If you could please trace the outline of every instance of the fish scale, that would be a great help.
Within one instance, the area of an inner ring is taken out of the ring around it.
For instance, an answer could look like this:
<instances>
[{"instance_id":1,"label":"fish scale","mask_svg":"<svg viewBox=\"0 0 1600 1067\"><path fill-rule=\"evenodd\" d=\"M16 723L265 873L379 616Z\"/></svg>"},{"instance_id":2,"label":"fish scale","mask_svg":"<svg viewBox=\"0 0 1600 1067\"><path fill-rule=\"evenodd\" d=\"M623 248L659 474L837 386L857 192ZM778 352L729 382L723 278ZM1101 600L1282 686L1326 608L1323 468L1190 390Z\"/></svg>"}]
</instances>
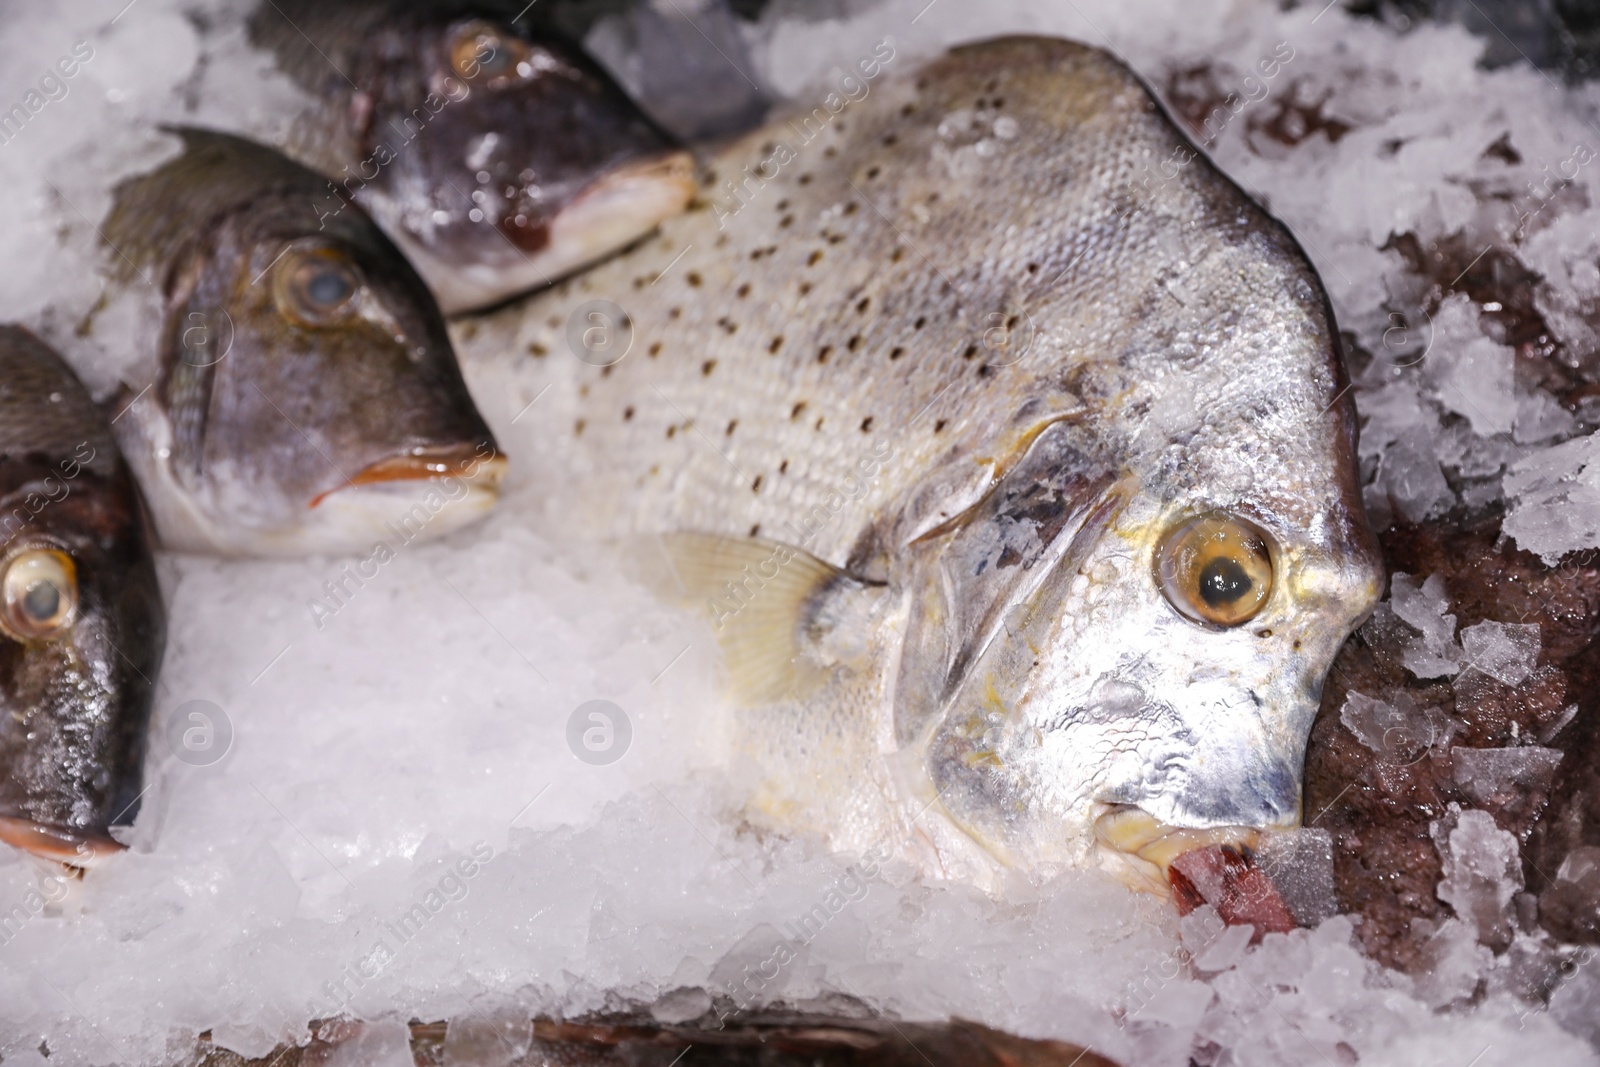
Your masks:
<instances>
[{"instance_id":1,"label":"fish scale","mask_svg":"<svg viewBox=\"0 0 1600 1067\"><path fill-rule=\"evenodd\" d=\"M590 548L663 535L682 584L714 618L738 703L749 706L746 752L763 778L756 807L781 824L820 830L838 847L865 848L892 837L934 870L977 878L1008 865L1039 873L1085 860L1100 810L1133 807L1167 827L1285 827L1299 817L1299 775L1322 678L1337 647L1376 601L1380 570L1354 477L1354 420L1326 295L1293 238L1196 152L1127 69L1104 52L1065 41L1012 37L958 48L907 76L884 77L803 145L804 113L760 130L713 159L700 202L651 240L592 272L457 330L473 378L542 404L499 432L530 460L529 484L546 499L552 526ZM1217 513L1259 550L1273 582L1250 626L1199 622L1155 570L1184 522ZM598 299L624 310L634 335L625 357L597 368L569 355L568 325ZM784 147L792 154L767 181L747 178Z\"/></svg>"}]
</instances>

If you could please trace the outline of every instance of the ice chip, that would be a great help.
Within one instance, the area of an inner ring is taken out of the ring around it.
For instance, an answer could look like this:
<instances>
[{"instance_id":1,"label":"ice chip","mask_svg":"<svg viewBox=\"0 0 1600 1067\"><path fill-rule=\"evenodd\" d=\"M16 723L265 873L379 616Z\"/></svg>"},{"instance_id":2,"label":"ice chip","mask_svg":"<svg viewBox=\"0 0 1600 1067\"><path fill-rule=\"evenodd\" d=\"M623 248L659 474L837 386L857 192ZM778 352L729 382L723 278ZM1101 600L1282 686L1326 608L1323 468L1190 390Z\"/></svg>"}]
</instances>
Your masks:
<instances>
[{"instance_id":1,"label":"ice chip","mask_svg":"<svg viewBox=\"0 0 1600 1067\"><path fill-rule=\"evenodd\" d=\"M659 1022L670 1025L688 1022L698 1018L710 1010L712 1006L712 999L704 989L685 987L667 993L651 1006L651 1015Z\"/></svg>"},{"instance_id":2,"label":"ice chip","mask_svg":"<svg viewBox=\"0 0 1600 1067\"><path fill-rule=\"evenodd\" d=\"M1429 826L1443 863L1443 875L1436 891L1439 899L1449 905L1481 942L1494 948L1509 945L1512 936L1510 904L1523 885L1520 850L1515 836L1497 827L1491 814L1477 810L1463 810L1451 803L1446 818L1436 821Z\"/></svg>"},{"instance_id":3,"label":"ice chip","mask_svg":"<svg viewBox=\"0 0 1600 1067\"><path fill-rule=\"evenodd\" d=\"M1294 830L1264 834L1256 852L1260 865L1287 905L1297 924L1312 928L1339 911L1334 881L1332 834L1324 829L1309 827Z\"/></svg>"},{"instance_id":4,"label":"ice chip","mask_svg":"<svg viewBox=\"0 0 1600 1067\"><path fill-rule=\"evenodd\" d=\"M1441 575L1431 575L1420 585L1408 575L1396 572L1391 579L1391 606L1396 616L1420 632L1419 638L1408 643L1402 658L1403 666L1418 678L1433 678L1455 674L1461 667L1461 650L1454 637L1456 616L1447 612L1448 602Z\"/></svg>"},{"instance_id":5,"label":"ice chip","mask_svg":"<svg viewBox=\"0 0 1600 1067\"><path fill-rule=\"evenodd\" d=\"M1447 743L1456 731L1456 721L1435 708L1416 709L1403 693L1399 697L1405 706L1399 707L1350 690L1340 713L1341 723L1366 747L1390 762L1411 763L1429 749Z\"/></svg>"},{"instance_id":6,"label":"ice chip","mask_svg":"<svg viewBox=\"0 0 1600 1067\"><path fill-rule=\"evenodd\" d=\"M410 1029L404 1022L392 1020L360 1023L354 1027L354 1033L328 1048L316 1067L414 1067L410 1044Z\"/></svg>"},{"instance_id":7,"label":"ice chip","mask_svg":"<svg viewBox=\"0 0 1600 1067\"><path fill-rule=\"evenodd\" d=\"M1381 461L1381 481L1396 509L1410 522L1419 523L1443 513L1453 505L1455 496L1444 476L1432 445L1423 430L1410 429L1403 432Z\"/></svg>"},{"instance_id":8,"label":"ice chip","mask_svg":"<svg viewBox=\"0 0 1600 1067\"><path fill-rule=\"evenodd\" d=\"M1550 998L1548 1011L1552 1018L1569 1031L1600 1047L1600 961L1595 961L1593 949L1585 949L1580 957L1584 961L1576 966L1557 987Z\"/></svg>"},{"instance_id":9,"label":"ice chip","mask_svg":"<svg viewBox=\"0 0 1600 1067\"><path fill-rule=\"evenodd\" d=\"M1554 564L1566 553L1600 546L1600 442L1592 433L1534 453L1513 464L1503 483L1509 503L1502 530L1523 549L1538 554L1547 564Z\"/></svg>"},{"instance_id":10,"label":"ice chip","mask_svg":"<svg viewBox=\"0 0 1600 1067\"><path fill-rule=\"evenodd\" d=\"M1467 418L1474 432L1481 436L1511 432L1517 410L1513 385L1514 350L1483 335L1479 327L1475 302L1465 293L1455 293L1445 299L1433 319L1434 341L1425 364L1427 379L1437 400L1446 408Z\"/></svg>"},{"instance_id":11,"label":"ice chip","mask_svg":"<svg viewBox=\"0 0 1600 1067\"><path fill-rule=\"evenodd\" d=\"M1202 972L1216 973L1232 967L1242 959L1254 936L1252 927L1245 925L1228 926L1201 952L1197 954L1194 960L1195 967Z\"/></svg>"},{"instance_id":12,"label":"ice chip","mask_svg":"<svg viewBox=\"0 0 1600 1067\"><path fill-rule=\"evenodd\" d=\"M1451 752L1454 780L1472 802L1480 808L1498 809L1518 799L1529 790L1547 791L1563 755L1559 750L1535 746L1501 748L1453 748Z\"/></svg>"},{"instance_id":13,"label":"ice chip","mask_svg":"<svg viewBox=\"0 0 1600 1067\"><path fill-rule=\"evenodd\" d=\"M1485 621L1462 630L1460 638L1467 666L1477 669L1508 685L1515 686L1524 681L1533 670L1541 647L1538 624L1509 624L1496 621Z\"/></svg>"},{"instance_id":14,"label":"ice chip","mask_svg":"<svg viewBox=\"0 0 1600 1067\"><path fill-rule=\"evenodd\" d=\"M463 1011L448 1022L442 1053L442 1067L504 1067L525 1054L532 1040L532 1023L525 1013L501 1012L494 1018L473 1011Z\"/></svg>"},{"instance_id":15,"label":"ice chip","mask_svg":"<svg viewBox=\"0 0 1600 1067\"><path fill-rule=\"evenodd\" d=\"M1477 989L1482 975L1493 959L1491 951L1478 943L1474 928L1458 919L1446 919L1424 944L1415 978L1415 990L1423 1000L1436 1009L1469 999Z\"/></svg>"},{"instance_id":16,"label":"ice chip","mask_svg":"<svg viewBox=\"0 0 1600 1067\"><path fill-rule=\"evenodd\" d=\"M1555 440L1566 440L1577 431L1577 421L1560 402L1541 388L1517 395L1513 439L1517 444L1539 444Z\"/></svg>"}]
</instances>

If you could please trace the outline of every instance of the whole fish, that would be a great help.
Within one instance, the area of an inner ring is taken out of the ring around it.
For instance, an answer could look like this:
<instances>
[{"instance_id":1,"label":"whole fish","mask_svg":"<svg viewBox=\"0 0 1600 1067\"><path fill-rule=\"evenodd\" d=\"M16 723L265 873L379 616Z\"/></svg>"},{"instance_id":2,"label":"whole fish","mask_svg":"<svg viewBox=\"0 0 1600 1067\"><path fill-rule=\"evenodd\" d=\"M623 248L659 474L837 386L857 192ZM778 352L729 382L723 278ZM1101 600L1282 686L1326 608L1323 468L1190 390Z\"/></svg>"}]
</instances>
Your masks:
<instances>
[{"instance_id":1,"label":"whole fish","mask_svg":"<svg viewBox=\"0 0 1600 1067\"><path fill-rule=\"evenodd\" d=\"M270 149L229 135L184 129L184 154L151 172L121 184L103 231L128 285L158 289L161 303L150 312L162 325L113 425L143 489L165 547L230 555L366 552L376 541L440 536L482 515L496 500L504 463L464 384L442 317L420 278L368 217L355 206L319 220L316 203L325 181Z\"/></svg>"},{"instance_id":2,"label":"whole fish","mask_svg":"<svg viewBox=\"0 0 1600 1067\"><path fill-rule=\"evenodd\" d=\"M516 18L528 6L484 0L360 0L331 4L321 0L276 0L261 5L250 22L253 41L274 54L282 70L317 98L317 106L299 119L287 151L331 178L321 197L327 211L338 212L341 195L352 195L404 251L449 313L492 304L554 280L636 239L687 205L695 189L693 161L633 104L611 78L578 48L549 29L529 27Z\"/></svg>"},{"instance_id":3,"label":"whole fish","mask_svg":"<svg viewBox=\"0 0 1600 1067\"><path fill-rule=\"evenodd\" d=\"M57 355L24 328L0 326L0 705L0 841L77 867L89 866L121 847L110 835L110 827L131 823L137 811L152 694L164 647L165 616L137 493L101 411Z\"/></svg>"},{"instance_id":4,"label":"whole fish","mask_svg":"<svg viewBox=\"0 0 1600 1067\"><path fill-rule=\"evenodd\" d=\"M513 393L507 414L539 401L506 435L541 458L531 483L549 501L550 529L569 533L589 552L607 540L637 551L655 536L689 597L707 608L740 705L744 752L762 783L751 807L778 826L820 828L838 848L897 847L932 869L993 884L1010 867L1038 874L1099 859L1128 878L1162 888L1168 860L1190 848L1248 845L1255 830L1298 823L1306 742L1331 657L1379 597L1381 565L1356 484L1355 422L1331 311L1317 276L1291 235L1199 155L1122 63L1096 49L1056 39L1005 38L958 48L905 77L886 74L894 46L882 41L814 108L760 130L715 159L703 204L636 251L460 331L469 370Z\"/></svg>"}]
</instances>

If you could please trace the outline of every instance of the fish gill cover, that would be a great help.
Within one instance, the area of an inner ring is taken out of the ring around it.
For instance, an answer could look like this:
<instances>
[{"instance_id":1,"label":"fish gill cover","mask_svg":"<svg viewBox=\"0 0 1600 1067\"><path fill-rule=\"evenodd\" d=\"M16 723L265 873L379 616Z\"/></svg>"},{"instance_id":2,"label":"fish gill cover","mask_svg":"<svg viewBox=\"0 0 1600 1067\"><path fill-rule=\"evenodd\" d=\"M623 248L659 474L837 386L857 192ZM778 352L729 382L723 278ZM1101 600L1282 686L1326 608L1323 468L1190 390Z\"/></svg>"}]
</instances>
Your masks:
<instances>
[{"instance_id":1,"label":"fish gill cover","mask_svg":"<svg viewBox=\"0 0 1600 1067\"><path fill-rule=\"evenodd\" d=\"M1594 843L1554 840L1524 870L1516 845L1538 812L1485 814L1500 793L1553 802L1577 826L1586 809L1552 752L1590 735L1594 690L1565 691L1549 671L1586 647L1575 635L1595 610L1583 557L1596 529L1586 434L1600 423L1594 400L1594 97L1520 65L1480 70L1482 41L1457 28L1394 29L1314 6L893 1L834 18L800 21L780 5L746 34L748 76L811 111L885 38L907 67L953 43L1006 32L1057 33L1115 50L1143 75L1225 171L1291 227L1320 273L1350 346L1367 500L1395 566L1388 601L1334 671L1319 726L1341 777L1311 776L1305 839L1281 870L1315 927L1248 943L1203 907L1184 918L1091 872L1011 888L1002 900L886 864L746 832L735 818L712 639L617 575L558 555L531 520L547 511L515 487L484 527L441 544L392 543L354 560L242 563L164 556L171 626L140 819L119 862L70 887L16 854L0 855L0 1053L8 1063L160 1063L183 1057L197 1031L246 1056L306 1038L310 1018L485 1018L516 1043L529 1013L575 1013L642 1001L679 1020L843 993L903 1019L962 1015L1015 1032L1079 1041L1123 1063L1594 1063L1600 980L1581 950ZM18 4L0 33L9 123L1 122L3 309L59 347L98 396L112 392L149 342L149 303L130 295L77 329L100 297L98 234L115 183L175 154L156 122L210 125L277 143L309 100L246 43L247 4L117 0L71 8ZM505 366L473 360L465 373L487 421L516 461L535 462L539 428L571 421ZM1497 516L1506 509L1514 543L1480 532L1472 558L1426 534L1428 521ZM1523 615L1476 595L1472 567L1534 589ZM1568 920L1554 936L1530 920L1532 896ZM1382 812L1405 806L1406 833L1385 832ZM386 1062L404 1063L404 1045L375 1043Z\"/></svg>"}]
</instances>

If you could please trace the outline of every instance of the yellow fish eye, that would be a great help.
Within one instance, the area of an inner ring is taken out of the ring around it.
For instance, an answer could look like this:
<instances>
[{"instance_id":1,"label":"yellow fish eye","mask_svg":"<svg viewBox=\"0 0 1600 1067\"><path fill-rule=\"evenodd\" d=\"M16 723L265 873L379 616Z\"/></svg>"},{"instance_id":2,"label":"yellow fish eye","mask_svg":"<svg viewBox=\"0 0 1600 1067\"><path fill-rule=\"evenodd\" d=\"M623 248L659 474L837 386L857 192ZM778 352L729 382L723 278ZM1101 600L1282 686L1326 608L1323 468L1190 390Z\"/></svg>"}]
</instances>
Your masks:
<instances>
[{"instance_id":1,"label":"yellow fish eye","mask_svg":"<svg viewBox=\"0 0 1600 1067\"><path fill-rule=\"evenodd\" d=\"M274 276L274 298L279 311L293 321L306 326L327 326L341 321L353 314L363 281L359 268L342 253L329 247L293 248L279 263Z\"/></svg>"},{"instance_id":2,"label":"yellow fish eye","mask_svg":"<svg viewBox=\"0 0 1600 1067\"><path fill-rule=\"evenodd\" d=\"M1173 607L1192 620L1230 627L1244 623L1259 613L1270 595L1274 579L1273 561L1267 534L1249 522L1226 514L1207 514L1181 522L1165 535L1157 554L1157 582Z\"/></svg>"},{"instance_id":3,"label":"yellow fish eye","mask_svg":"<svg viewBox=\"0 0 1600 1067\"><path fill-rule=\"evenodd\" d=\"M55 549L30 549L19 553L6 562L0 578L0 628L17 640L37 640L50 637L70 625L74 618L78 600L78 588L75 565L71 557Z\"/></svg>"},{"instance_id":4,"label":"yellow fish eye","mask_svg":"<svg viewBox=\"0 0 1600 1067\"><path fill-rule=\"evenodd\" d=\"M452 33L447 47L451 68L456 75L470 82L484 77L492 88L510 82L527 80L532 76L531 49L528 43L484 20L471 20L456 27Z\"/></svg>"}]
</instances>

